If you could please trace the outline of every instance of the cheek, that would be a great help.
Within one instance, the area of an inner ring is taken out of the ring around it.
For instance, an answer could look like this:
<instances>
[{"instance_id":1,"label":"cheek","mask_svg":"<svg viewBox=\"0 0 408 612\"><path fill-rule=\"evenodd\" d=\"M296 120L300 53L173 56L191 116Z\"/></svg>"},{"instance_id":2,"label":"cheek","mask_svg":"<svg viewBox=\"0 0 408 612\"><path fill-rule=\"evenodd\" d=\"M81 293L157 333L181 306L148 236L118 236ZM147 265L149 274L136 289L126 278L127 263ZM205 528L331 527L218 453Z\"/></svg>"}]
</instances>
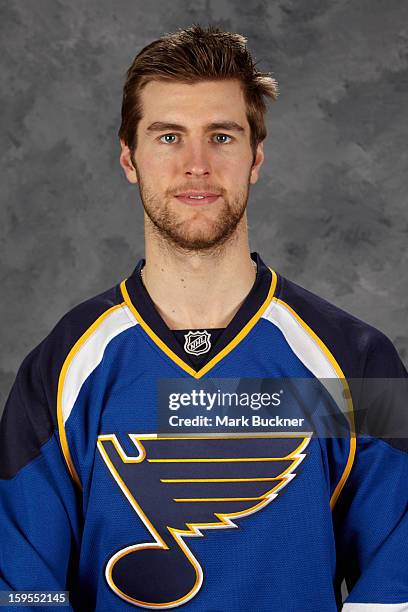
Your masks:
<instances>
[{"instance_id":1,"label":"cheek","mask_svg":"<svg viewBox=\"0 0 408 612\"><path fill-rule=\"evenodd\" d=\"M161 184L167 175L169 163L161 155L153 154L144 154L136 158L138 169L145 183L150 185L154 188Z\"/></svg>"},{"instance_id":2,"label":"cheek","mask_svg":"<svg viewBox=\"0 0 408 612\"><path fill-rule=\"evenodd\" d=\"M245 175L245 169L247 168L249 173L252 161L252 151L249 149L243 147L239 149L228 149L226 145L225 149L221 148L213 154L213 161L216 166L223 169L227 173L234 174L237 180L239 180L240 176Z\"/></svg>"},{"instance_id":3,"label":"cheek","mask_svg":"<svg viewBox=\"0 0 408 612\"><path fill-rule=\"evenodd\" d=\"M228 185L230 191L235 192L241 191L243 186L247 185L251 167L251 160L243 158L238 159L234 157L227 158L225 155L224 157L218 160L214 167L214 172L216 176L219 176L226 186Z\"/></svg>"},{"instance_id":4,"label":"cheek","mask_svg":"<svg viewBox=\"0 0 408 612\"><path fill-rule=\"evenodd\" d=\"M155 149L155 150L145 154L141 166L151 182L155 184L158 184L164 180L166 176L171 176L177 172L179 168L176 155L171 155L170 151L164 151Z\"/></svg>"}]
</instances>

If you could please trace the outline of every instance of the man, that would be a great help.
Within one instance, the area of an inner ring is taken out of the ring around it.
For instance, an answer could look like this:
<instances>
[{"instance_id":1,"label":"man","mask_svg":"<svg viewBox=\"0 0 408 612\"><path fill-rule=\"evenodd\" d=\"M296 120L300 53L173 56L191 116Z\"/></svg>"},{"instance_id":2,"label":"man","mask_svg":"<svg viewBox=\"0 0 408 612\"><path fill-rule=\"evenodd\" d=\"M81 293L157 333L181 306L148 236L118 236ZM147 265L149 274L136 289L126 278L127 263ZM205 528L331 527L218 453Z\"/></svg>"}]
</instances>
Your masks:
<instances>
[{"instance_id":1,"label":"man","mask_svg":"<svg viewBox=\"0 0 408 612\"><path fill-rule=\"evenodd\" d=\"M72 309L23 361L7 403L1 425L0 503L1 525L0 585L2 590L69 591L73 610L167 609L180 607L203 612L238 611L367 612L408 610L407 507L408 448L405 439L356 436L357 411L345 378L405 378L407 374L391 342L382 333L279 275L249 249L246 210L249 187L257 181L263 160L265 97L276 99L277 85L270 75L258 72L241 35L196 26L155 40L138 54L128 72L123 96L120 162L128 181L139 188L145 218L145 256L125 281ZM347 435L318 437L295 425L288 431L222 428L210 435L210 405L205 410L207 422L194 401L182 412L183 405L203 384L234 380L298 379L334 381L342 388L333 408L338 419L347 424ZM163 429L162 390L177 389L171 398L181 400ZM350 592L342 605L341 580L345 579ZM201 427L194 432L193 415L200 418Z\"/></svg>"}]
</instances>

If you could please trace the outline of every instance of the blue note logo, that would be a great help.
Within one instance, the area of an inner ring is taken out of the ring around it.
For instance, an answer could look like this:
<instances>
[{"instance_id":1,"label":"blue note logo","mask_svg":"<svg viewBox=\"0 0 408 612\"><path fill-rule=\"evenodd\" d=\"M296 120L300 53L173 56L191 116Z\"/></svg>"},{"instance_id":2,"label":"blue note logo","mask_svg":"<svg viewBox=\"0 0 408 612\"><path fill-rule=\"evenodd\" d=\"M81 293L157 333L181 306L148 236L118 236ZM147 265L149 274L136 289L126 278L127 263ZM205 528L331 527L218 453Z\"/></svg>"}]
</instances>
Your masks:
<instances>
[{"instance_id":1,"label":"blue note logo","mask_svg":"<svg viewBox=\"0 0 408 612\"><path fill-rule=\"evenodd\" d=\"M198 355L208 352L211 348L211 344L210 340L211 336L210 333L205 330L201 331L189 331L185 336L184 350L189 354Z\"/></svg>"},{"instance_id":2,"label":"blue note logo","mask_svg":"<svg viewBox=\"0 0 408 612\"><path fill-rule=\"evenodd\" d=\"M166 609L181 606L193 598L203 586L204 570L188 546L188 538L202 538L206 529L243 529L234 521L264 509L296 475L294 471L306 456L304 451L310 441L310 437L294 436L288 437L239 435L222 438L208 437L159 438L156 434L128 434L137 452L133 455L127 455L114 433L98 436L97 448L113 479L151 535L151 541L131 543L112 554L105 567L105 578L113 592L128 603L141 607Z\"/></svg>"}]
</instances>

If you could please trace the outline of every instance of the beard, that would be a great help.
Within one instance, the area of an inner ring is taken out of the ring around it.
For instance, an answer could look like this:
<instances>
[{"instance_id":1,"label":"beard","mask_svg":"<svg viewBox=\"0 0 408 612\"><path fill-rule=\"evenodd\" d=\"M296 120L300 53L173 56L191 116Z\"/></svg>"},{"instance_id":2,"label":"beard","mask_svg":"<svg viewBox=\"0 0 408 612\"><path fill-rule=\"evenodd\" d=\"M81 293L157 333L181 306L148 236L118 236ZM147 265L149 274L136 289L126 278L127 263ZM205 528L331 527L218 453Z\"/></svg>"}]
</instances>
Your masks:
<instances>
[{"instance_id":1,"label":"beard","mask_svg":"<svg viewBox=\"0 0 408 612\"><path fill-rule=\"evenodd\" d=\"M174 199L174 195L195 186L189 184L177 189L167 190L164 196L155 193L147 186L136 165L134 165L138 181L139 191L143 207L157 234L168 243L185 251L211 251L223 245L232 237L246 210L250 184L248 173L246 187L231 200L227 196L224 190L214 185L199 186L205 191L220 193L221 202L216 202L209 206L218 206L218 215L213 219L208 219L197 221L197 217L201 216L199 207L195 215L192 207L192 215L189 219L180 220L177 210L169 203ZM186 206L180 202L179 206Z\"/></svg>"}]
</instances>

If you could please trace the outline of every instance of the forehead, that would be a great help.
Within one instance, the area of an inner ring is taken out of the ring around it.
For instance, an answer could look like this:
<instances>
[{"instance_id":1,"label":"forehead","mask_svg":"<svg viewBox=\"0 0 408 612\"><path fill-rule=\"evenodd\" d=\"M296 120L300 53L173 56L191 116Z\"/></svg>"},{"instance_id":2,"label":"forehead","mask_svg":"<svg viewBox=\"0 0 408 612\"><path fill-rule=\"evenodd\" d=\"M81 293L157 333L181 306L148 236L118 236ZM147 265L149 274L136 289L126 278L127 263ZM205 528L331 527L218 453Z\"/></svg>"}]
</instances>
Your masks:
<instances>
[{"instance_id":1,"label":"forehead","mask_svg":"<svg viewBox=\"0 0 408 612\"><path fill-rule=\"evenodd\" d=\"M178 82L152 81L148 82L141 92L141 99L143 112L141 123L147 123L153 121L168 121L180 123L204 124L219 119L236 121L248 127L245 101L240 80L203 81L191 84Z\"/></svg>"}]
</instances>

